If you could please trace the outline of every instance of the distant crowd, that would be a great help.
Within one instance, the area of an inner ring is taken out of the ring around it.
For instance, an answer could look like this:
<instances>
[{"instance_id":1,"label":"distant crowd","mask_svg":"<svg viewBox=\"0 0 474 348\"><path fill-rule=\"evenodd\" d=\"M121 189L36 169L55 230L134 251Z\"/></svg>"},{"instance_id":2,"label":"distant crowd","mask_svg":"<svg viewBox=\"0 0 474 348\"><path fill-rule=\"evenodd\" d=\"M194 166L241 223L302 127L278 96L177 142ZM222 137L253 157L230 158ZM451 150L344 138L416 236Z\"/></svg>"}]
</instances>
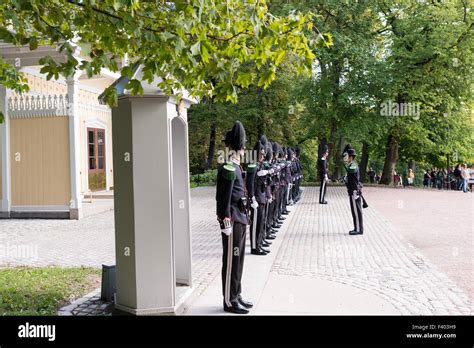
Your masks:
<instances>
[{"instance_id":1,"label":"distant crowd","mask_svg":"<svg viewBox=\"0 0 474 348\"><path fill-rule=\"evenodd\" d=\"M437 168L425 169L422 183L424 188L428 188L463 191L464 192L472 192L474 184L474 165L472 165L470 169L466 164L459 164L452 168ZM411 168L404 176L394 171L393 174L393 185L397 187L414 186L415 184L415 172ZM371 167L367 173L370 183L378 184L380 181L382 173L376 173Z\"/></svg>"}]
</instances>

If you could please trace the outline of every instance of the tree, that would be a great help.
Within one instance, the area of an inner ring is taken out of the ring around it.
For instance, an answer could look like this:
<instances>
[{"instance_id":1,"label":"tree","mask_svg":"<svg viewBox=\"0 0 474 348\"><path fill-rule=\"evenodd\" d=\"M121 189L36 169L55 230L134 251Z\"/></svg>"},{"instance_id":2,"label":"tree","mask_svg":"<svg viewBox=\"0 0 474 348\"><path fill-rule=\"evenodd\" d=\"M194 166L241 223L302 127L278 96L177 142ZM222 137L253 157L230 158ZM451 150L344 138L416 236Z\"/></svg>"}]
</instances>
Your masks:
<instances>
[{"instance_id":1,"label":"tree","mask_svg":"<svg viewBox=\"0 0 474 348\"><path fill-rule=\"evenodd\" d=\"M387 50L387 62L390 72L391 88L391 96L397 104L417 104L422 109L417 117L396 117L391 120L386 145L385 163L381 182L389 185L392 181L392 173L400 156L405 160L422 160L428 155L435 153L437 158L453 152L453 146L460 146L464 149L472 148L467 139L472 128L464 110L471 97L472 71L473 66L472 41L473 16L466 1L462 0L441 2L433 1L404 1L377 2L387 26L383 30L384 39L391 44ZM457 127L459 123L467 125L463 128ZM436 163L440 161L433 158Z\"/></svg>"},{"instance_id":2,"label":"tree","mask_svg":"<svg viewBox=\"0 0 474 348\"><path fill-rule=\"evenodd\" d=\"M383 46L377 39L377 31L383 26L372 1L343 2L333 0L297 2L303 7L320 15L315 19L317 28L332 33L333 46L317 54L316 75L302 84L301 90L308 111L303 118L308 131L307 138L317 138L319 142L319 155L326 144L330 150L330 167L333 177L338 177L342 174L341 151L347 141L356 142L363 140L367 142L367 150L370 142L375 142L380 135L380 130L383 120L375 117L375 107L384 94L384 64L380 53Z\"/></svg>"},{"instance_id":3,"label":"tree","mask_svg":"<svg viewBox=\"0 0 474 348\"><path fill-rule=\"evenodd\" d=\"M157 76L164 78L159 87L168 94L177 93L185 89L195 96L201 98L207 97L217 101L237 101L237 87L247 87L253 83L266 88L275 79L278 66L285 60L290 60L299 73L310 73L314 55L312 48L317 45L324 45L324 41L312 37L312 14L296 12L286 16L276 16L270 13L265 0L257 0L249 3L238 0L219 1L213 0L168 1L110 0L4 0L0 5L0 40L17 45L28 45L32 51L40 45L53 45L67 56L67 62L57 63L50 57L41 58L42 72L48 74L48 79L62 75L69 76L78 69L86 72L89 77L99 73L104 67L131 77L133 64L143 64L144 78L150 82ZM0 58L0 83L19 92L28 90L25 81L15 69ZM74 57L74 43L88 48L89 58L80 61ZM143 91L140 81L131 79L127 87L134 95ZM110 87L106 90L106 100L111 105L115 105L117 101L115 90ZM119 67L119 61L130 57L130 63Z\"/></svg>"},{"instance_id":4,"label":"tree","mask_svg":"<svg viewBox=\"0 0 474 348\"><path fill-rule=\"evenodd\" d=\"M231 128L235 120L239 120L244 124L247 135L247 148L252 149L260 135L264 134L270 139L284 145L296 145L306 139L306 129L302 123L300 118L305 109L299 100L296 81L297 73L292 64L282 63L280 74L267 89L253 85L245 89L239 89L239 101L235 104L230 102L208 103L202 103L192 106L188 112L190 140L190 156L191 170L196 173L215 166L217 157L215 152L223 147L221 141L225 135L225 131Z\"/></svg>"},{"instance_id":5,"label":"tree","mask_svg":"<svg viewBox=\"0 0 474 348\"><path fill-rule=\"evenodd\" d=\"M298 9L306 8L320 15L316 18L318 28L332 33L335 45L317 55L317 73L315 77L305 82L301 89L308 112L303 117L308 130L307 137L318 137L320 150L326 144L330 146L332 174L337 177L341 174L340 151L346 142L351 142L360 155L362 176L371 154L384 159L383 183L390 184L392 180L392 173L398 161L413 164L417 161L444 164L446 156L456 151L463 158L473 151L470 136L473 127L468 113L472 108L471 94L473 58L472 53L472 14L466 1L458 0L440 3L435 1L370 1L344 2L329 0L299 2ZM404 116L383 114L382 109L387 101L397 105L410 104L420 107L419 114Z\"/></svg>"}]
</instances>

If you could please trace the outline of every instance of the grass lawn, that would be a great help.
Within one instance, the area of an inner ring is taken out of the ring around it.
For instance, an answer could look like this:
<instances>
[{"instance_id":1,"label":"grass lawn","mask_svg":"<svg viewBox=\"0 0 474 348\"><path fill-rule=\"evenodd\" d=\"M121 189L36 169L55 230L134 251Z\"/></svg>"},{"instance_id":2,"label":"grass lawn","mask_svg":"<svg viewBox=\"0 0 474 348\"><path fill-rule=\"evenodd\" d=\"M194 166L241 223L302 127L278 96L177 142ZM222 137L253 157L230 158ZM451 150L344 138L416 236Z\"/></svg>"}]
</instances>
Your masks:
<instances>
[{"instance_id":1,"label":"grass lawn","mask_svg":"<svg viewBox=\"0 0 474 348\"><path fill-rule=\"evenodd\" d=\"M50 267L39 268L19 267L17 268L0 268L0 316L11 315L15 316L22 315L55 315L58 308L86 294L100 286L101 277L101 273L100 269L88 268L72 268Z\"/></svg>"}]
</instances>

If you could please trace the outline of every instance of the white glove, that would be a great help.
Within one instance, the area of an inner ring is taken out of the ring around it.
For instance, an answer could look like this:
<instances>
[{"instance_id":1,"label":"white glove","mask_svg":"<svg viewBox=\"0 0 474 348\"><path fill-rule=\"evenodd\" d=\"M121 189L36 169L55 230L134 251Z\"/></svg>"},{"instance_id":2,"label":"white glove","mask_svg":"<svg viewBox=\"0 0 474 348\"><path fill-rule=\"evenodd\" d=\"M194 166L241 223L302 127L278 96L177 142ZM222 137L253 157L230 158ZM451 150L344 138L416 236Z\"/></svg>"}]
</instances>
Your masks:
<instances>
[{"instance_id":1,"label":"white glove","mask_svg":"<svg viewBox=\"0 0 474 348\"><path fill-rule=\"evenodd\" d=\"M257 172L257 176L264 176L268 174L268 170L261 170Z\"/></svg>"},{"instance_id":2,"label":"white glove","mask_svg":"<svg viewBox=\"0 0 474 348\"><path fill-rule=\"evenodd\" d=\"M274 169L273 168L268 171L270 175L274 173Z\"/></svg>"},{"instance_id":3,"label":"white glove","mask_svg":"<svg viewBox=\"0 0 474 348\"><path fill-rule=\"evenodd\" d=\"M230 236L232 233L232 227L231 222L229 218L224 218L223 222L223 226L221 223L221 232L228 236Z\"/></svg>"},{"instance_id":4,"label":"white glove","mask_svg":"<svg viewBox=\"0 0 474 348\"><path fill-rule=\"evenodd\" d=\"M273 202L273 199L271 198L269 198L268 201L269 204Z\"/></svg>"},{"instance_id":5,"label":"white glove","mask_svg":"<svg viewBox=\"0 0 474 348\"><path fill-rule=\"evenodd\" d=\"M325 177L325 181L328 182L329 180L329 179L326 173Z\"/></svg>"},{"instance_id":6,"label":"white glove","mask_svg":"<svg viewBox=\"0 0 474 348\"><path fill-rule=\"evenodd\" d=\"M255 198L256 197L252 197L252 201L251 206L253 209L257 209L259 205Z\"/></svg>"}]
</instances>

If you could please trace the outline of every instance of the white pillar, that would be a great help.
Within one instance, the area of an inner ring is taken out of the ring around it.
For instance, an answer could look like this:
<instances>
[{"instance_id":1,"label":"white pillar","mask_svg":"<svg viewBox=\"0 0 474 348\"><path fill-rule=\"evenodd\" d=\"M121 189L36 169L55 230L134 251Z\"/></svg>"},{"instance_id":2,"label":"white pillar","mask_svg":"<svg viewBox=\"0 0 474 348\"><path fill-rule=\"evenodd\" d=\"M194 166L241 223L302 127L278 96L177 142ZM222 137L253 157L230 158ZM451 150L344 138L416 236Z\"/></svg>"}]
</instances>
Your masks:
<instances>
[{"instance_id":1,"label":"white pillar","mask_svg":"<svg viewBox=\"0 0 474 348\"><path fill-rule=\"evenodd\" d=\"M173 214L173 231L176 275L176 282L183 285L192 286L192 255L190 213L189 163L187 109L191 105L187 102L181 101L179 115L171 120L172 152L172 174L173 188L172 192Z\"/></svg>"},{"instance_id":2,"label":"white pillar","mask_svg":"<svg viewBox=\"0 0 474 348\"><path fill-rule=\"evenodd\" d=\"M133 78L141 80L144 91L143 96L132 96L125 87L129 79L124 76L114 83L118 96L118 106L112 109L113 160L114 166L114 190L116 269L116 291L115 308L139 315L180 312L182 310L184 301L192 292L191 265L191 249L189 215L189 190L186 110L178 120L175 98L166 96L155 86L162 80L158 78L150 84L142 78L141 67L135 70ZM195 101L190 99L183 109Z\"/></svg>"},{"instance_id":3,"label":"white pillar","mask_svg":"<svg viewBox=\"0 0 474 348\"><path fill-rule=\"evenodd\" d=\"M8 98L7 87L0 85L0 109L4 116L4 122L0 126L0 145L1 151L0 155L1 159L1 182L2 194L0 208L0 217L9 217L11 208L11 181L10 158L10 134L8 108Z\"/></svg>"},{"instance_id":4,"label":"white pillar","mask_svg":"<svg viewBox=\"0 0 474 348\"><path fill-rule=\"evenodd\" d=\"M170 120L173 107L165 97L149 95L141 97L126 96L119 97L118 107L112 110L113 119L112 123L114 142L113 150L116 246L116 265L117 269L116 284L116 308L139 315L175 312L175 274L173 248L172 219L172 191L170 135Z\"/></svg>"},{"instance_id":5,"label":"white pillar","mask_svg":"<svg viewBox=\"0 0 474 348\"><path fill-rule=\"evenodd\" d=\"M71 192L70 209L70 219L80 219L82 216L82 201L80 177L80 146L79 117L78 106L79 100L77 80L78 75L67 78L67 87L69 102L68 108L69 126L69 137L70 159L70 188Z\"/></svg>"}]
</instances>

